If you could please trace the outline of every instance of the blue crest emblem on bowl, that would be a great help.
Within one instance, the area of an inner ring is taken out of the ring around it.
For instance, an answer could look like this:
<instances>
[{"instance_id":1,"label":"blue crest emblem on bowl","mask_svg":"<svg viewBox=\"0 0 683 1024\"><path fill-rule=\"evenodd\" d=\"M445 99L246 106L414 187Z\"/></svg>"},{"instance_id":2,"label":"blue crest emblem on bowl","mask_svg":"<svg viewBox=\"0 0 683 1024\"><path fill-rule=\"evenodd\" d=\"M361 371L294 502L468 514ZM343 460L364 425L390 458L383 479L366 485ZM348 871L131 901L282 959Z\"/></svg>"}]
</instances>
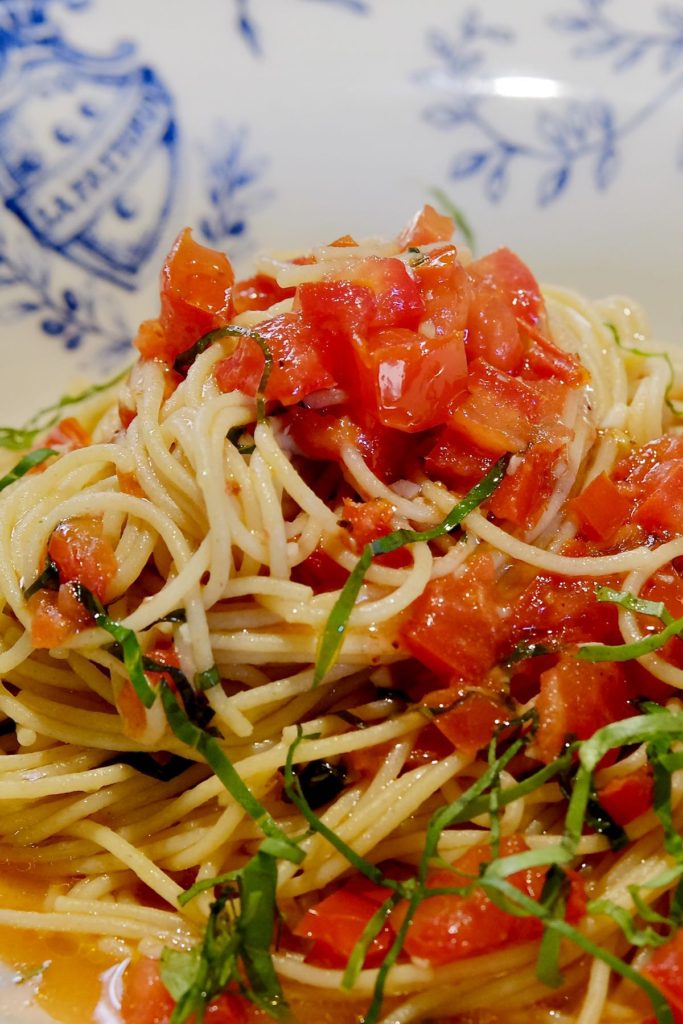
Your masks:
<instances>
[{"instance_id":1,"label":"blue crest emblem on bowl","mask_svg":"<svg viewBox=\"0 0 683 1024\"><path fill-rule=\"evenodd\" d=\"M136 274L155 249L171 205L176 177L176 133L173 99L154 69L141 65L132 46L122 46L111 57L92 56L71 47L48 16L48 0L30 5L8 1L0 19L0 187L7 209L17 216L41 244L88 270L123 286L134 287Z\"/></svg>"}]
</instances>

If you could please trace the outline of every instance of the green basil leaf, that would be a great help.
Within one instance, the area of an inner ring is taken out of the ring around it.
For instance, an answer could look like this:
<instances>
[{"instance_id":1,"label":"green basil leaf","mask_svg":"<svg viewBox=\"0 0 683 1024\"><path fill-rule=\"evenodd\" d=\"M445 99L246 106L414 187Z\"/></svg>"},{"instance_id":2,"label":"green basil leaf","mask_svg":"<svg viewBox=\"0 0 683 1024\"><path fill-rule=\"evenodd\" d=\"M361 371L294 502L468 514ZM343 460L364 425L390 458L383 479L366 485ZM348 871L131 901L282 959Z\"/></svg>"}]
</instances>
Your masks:
<instances>
[{"instance_id":1,"label":"green basil leaf","mask_svg":"<svg viewBox=\"0 0 683 1024\"><path fill-rule=\"evenodd\" d=\"M35 467L45 462L48 458L59 454L55 449L49 448L39 448L27 454L5 475L0 480L0 492L19 479Z\"/></svg>"}]
</instances>

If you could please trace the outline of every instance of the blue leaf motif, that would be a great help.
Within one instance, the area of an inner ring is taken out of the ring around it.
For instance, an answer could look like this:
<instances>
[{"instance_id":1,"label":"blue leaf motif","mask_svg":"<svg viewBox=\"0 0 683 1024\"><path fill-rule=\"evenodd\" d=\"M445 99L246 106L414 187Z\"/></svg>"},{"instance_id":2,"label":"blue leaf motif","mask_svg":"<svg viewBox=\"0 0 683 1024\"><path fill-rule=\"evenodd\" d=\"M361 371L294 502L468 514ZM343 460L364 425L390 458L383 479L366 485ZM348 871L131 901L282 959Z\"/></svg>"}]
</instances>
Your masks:
<instances>
[{"instance_id":1,"label":"blue leaf motif","mask_svg":"<svg viewBox=\"0 0 683 1024\"><path fill-rule=\"evenodd\" d=\"M458 124L465 122L470 118L472 113L471 108L468 104L464 103L457 105L435 105L425 110L423 114L423 119L436 128L443 130L447 130Z\"/></svg>"},{"instance_id":2,"label":"blue leaf motif","mask_svg":"<svg viewBox=\"0 0 683 1024\"><path fill-rule=\"evenodd\" d=\"M540 206L544 207L548 205L558 198L568 183L570 176L570 165L564 164L560 166L552 169L544 174L539 181L537 192L537 201Z\"/></svg>"},{"instance_id":3,"label":"blue leaf motif","mask_svg":"<svg viewBox=\"0 0 683 1024\"><path fill-rule=\"evenodd\" d=\"M488 175L485 182L485 191L488 198L491 202L497 203L502 199L507 189L508 183L508 161L504 159L497 163L493 168Z\"/></svg>"},{"instance_id":4,"label":"blue leaf motif","mask_svg":"<svg viewBox=\"0 0 683 1024\"><path fill-rule=\"evenodd\" d=\"M28 302L12 302L0 310L0 323L11 323L11 322L36 311L40 307Z\"/></svg>"},{"instance_id":5,"label":"blue leaf motif","mask_svg":"<svg viewBox=\"0 0 683 1024\"><path fill-rule=\"evenodd\" d=\"M460 154L451 165L450 176L456 179L460 179L469 177L476 173L483 167L490 157L490 151L481 151L471 150Z\"/></svg>"},{"instance_id":6,"label":"blue leaf motif","mask_svg":"<svg viewBox=\"0 0 683 1024\"><path fill-rule=\"evenodd\" d=\"M676 31L683 32L683 9L669 5L664 5L658 10L659 19L665 24L667 24Z\"/></svg>"},{"instance_id":7,"label":"blue leaf motif","mask_svg":"<svg viewBox=\"0 0 683 1024\"><path fill-rule=\"evenodd\" d=\"M589 19L568 15L559 15L550 19L550 23L552 27L560 31L569 32L582 32L590 29L592 24Z\"/></svg>"},{"instance_id":8,"label":"blue leaf motif","mask_svg":"<svg viewBox=\"0 0 683 1024\"><path fill-rule=\"evenodd\" d=\"M627 70L639 62L649 49L649 45L648 40L644 39L637 42L621 57L616 61L614 66L616 70L621 71Z\"/></svg>"},{"instance_id":9,"label":"blue leaf motif","mask_svg":"<svg viewBox=\"0 0 683 1024\"><path fill-rule=\"evenodd\" d=\"M669 72L673 70L680 64L683 57L683 38L675 41L663 51L661 58L661 70L664 72Z\"/></svg>"},{"instance_id":10,"label":"blue leaf motif","mask_svg":"<svg viewBox=\"0 0 683 1024\"><path fill-rule=\"evenodd\" d=\"M597 187L601 190L605 190L613 181L619 168L620 160L618 153L614 148L609 147L600 154L596 163L595 170L595 179Z\"/></svg>"},{"instance_id":11,"label":"blue leaf motif","mask_svg":"<svg viewBox=\"0 0 683 1024\"><path fill-rule=\"evenodd\" d=\"M565 121L556 115L551 113L544 109L539 115L537 120L539 134L550 142L557 148L564 151L567 147L567 127Z\"/></svg>"}]
</instances>

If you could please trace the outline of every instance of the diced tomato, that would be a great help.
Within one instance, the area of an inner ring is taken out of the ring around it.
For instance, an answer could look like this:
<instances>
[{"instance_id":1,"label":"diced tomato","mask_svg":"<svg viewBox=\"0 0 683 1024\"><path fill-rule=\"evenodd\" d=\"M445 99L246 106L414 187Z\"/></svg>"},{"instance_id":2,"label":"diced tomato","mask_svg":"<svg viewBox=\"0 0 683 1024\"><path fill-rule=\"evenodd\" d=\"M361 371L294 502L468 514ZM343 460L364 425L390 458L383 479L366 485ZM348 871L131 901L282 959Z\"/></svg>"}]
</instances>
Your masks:
<instances>
[{"instance_id":1,"label":"diced tomato","mask_svg":"<svg viewBox=\"0 0 683 1024\"><path fill-rule=\"evenodd\" d=\"M43 590L29 597L28 606L31 616L31 633L32 643L35 648L48 649L60 646L76 633L92 623L91 617L82 604L76 597L70 584L66 583L60 586L58 591Z\"/></svg>"},{"instance_id":2,"label":"diced tomato","mask_svg":"<svg viewBox=\"0 0 683 1024\"><path fill-rule=\"evenodd\" d=\"M513 472L508 471L500 485L489 500L488 507L495 516L521 527L529 528L537 521L553 491L556 484L554 472L559 455L557 445L542 443L532 444L528 451L519 456Z\"/></svg>"},{"instance_id":3,"label":"diced tomato","mask_svg":"<svg viewBox=\"0 0 683 1024\"><path fill-rule=\"evenodd\" d=\"M240 340L231 354L217 362L214 368L214 375L219 389L225 394L238 389L245 395L254 396L258 389L265 365L265 358L263 352L255 341L246 337Z\"/></svg>"},{"instance_id":4,"label":"diced tomato","mask_svg":"<svg viewBox=\"0 0 683 1024\"><path fill-rule=\"evenodd\" d=\"M431 251L423 260L412 269L420 289L425 309L423 324L431 324L436 335L447 337L455 335L463 337L467 326L472 287L469 276L458 260L455 246L448 245L435 251Z\"/></svg>"},{"instance_id":5,"label":"diced tomato","mask_svg":"<svg viewBox=\"0 0 683 1024\"><path fill-rule=\"evenodd\" d=\"M318 545L307 558L292 569L291 577L293 581L309 586L317 594L341 589L348 578L348 571L341 566L322 549Z\"/></svg>"},{"instance_id":6,"label":"diced tomato","mask_svg":"<svg viewBox=\"0 0 683 1024\"><path fill-rule=\"evenodd\" d=\"M358 243L351 235L347 234L339 237L330 243L329 244L330 247L341 248L346 248L357 247Z\"/></svg>"},{"instance_id":7,"label":"diced tomato","mask_svg":"<svg viewBox=\"0 0 683 1024\"><path fill-rule=\"evenodd\" d=\"M273 362L265 393L267 397L286 405L294 404L315 391L332 387L336 382L325 368L318 353L311 331L298 314L283 314L259 324L258 333L271 351ZM219 362L215 369L215 377L219 387L224 393L238 388L246 394L252 395L256 393L265 365L265 355L255 340L245 337L240 340L232 354Z\"/></svg>"},{"instance_id":8,"label":"diced tomato","mask_svg":"<svg viewBox=\"0 0 683 1024\"><path fill-rule=\"evenodd\" d=\"M412 748L406 763L406 768L412 768L420 765L437 763L452 754L455 745L437 726L434 722L430 722L419 730L414 739Z\"/></svg>"},{"instance_id":9,"label":"diced tomato","mask_svg":"<svg viewBox=\"0 0 683 1024\"><path fill-rule=\"evenodd\" d=\"M351 337L366 336L375 311L376 301L372 289L364 284L327 280L316 282L303 283L297 290L295 304L301 313L304 323L310 326L323 363L336 381L351 394L357 385L350 345Z\"/></svg>"},{"instance_id":10,"label":"diced tomato","mask_svg":"<svg viewBox=\"0 0 683 1024\"><path fill-rule=\"evenodd\" d=\"M658 535L667 534L680 535L683 531L683 459L677 459L653 467L645 478L648 495L635 511L634 521L647 531Z\"/></svg>"},{"instance_id":11,"label":"diced tomato","mask_svg":"<svg viewBox=\"0 0 683 1024\"><path fill-rule=\"evenodd\" d=\"M607 784L598 791L598 801L611 818L621 826L625 826L652 808L653 782L652 770L647 765L631 774L610 780Z\"/></svg>"},{"instance_id":12,"label":"diced tomato","mask_svg":"<svg viewBox=\"0 0 683 1024\"><path fill-rule=\"evenodd\" d=\"M58 567L61 582L79 582L91 591L101 601L105 600L108 586L117 569L116 555L110 543L102 535L102 523L94 519L75 519L60 523L51 535L48 545L48 554Z\"/></svg>"},{"instance_id":13,"label":"diced tomato","mask_svg":"<svg viewBox=\"0 0 683 1024\"><path fill-rule=\"evenodd\" d=\"M78 420L73 417L64 418L50 430L42 442L42 446L53 448L64 453L88 446L91 442L90 437Z\"/></svg>"},{"instance_id":14,"label":"diced tomato","mask_svg":"<svg viewBox=\"0 0 683 1024\"><path fill-rule=\"evenodd\" d=\"M367 747L363 747L349 752L344 755L344 762L348 769L355 775L374 778L379 768L385 761L388 754L393 747L393 742L388 742Z\"/></svg>"},{"instance_id":15,"label":"diced tomato","mask_svg":"<svg viewBox=\"0 0 683 1024\"><path fill-rule=\"evenodd\" d=\"M465 387L467 368L462 336L429 338L415 331L404 328L393 328L374 332L365 338L354 338L353 346L359 372L361 395L383 425L399 430L412 432L425 430L445 422L456 397Z\"/></svg>"},{"instance_id":16,"label":"diced tomato","mask_svg":"<svg viewBox=\"0 0 683 1024\"><path fill-rule=\"evenodd\" d=\"M508 307L518 317L530 324L536 324L544 316L544 305L538 283L528 267L510 250L506 248L499 249L471 263L468 268L469 273L477 280L493 286L504 298Z\"/></svg>"},{"instance_id":17,"label":"diced tomato","mask_svg":"<svg viewBox=\"0 0 683 1024\"><path fill-rule=\"evenodd\" d=\"M511 623L512 639L515 643L521 640L572 643L587 641L622 643L616 607L610 603L597 601L595 594L595 579L588 577L563 577L550 574L538 574L515 602ZM612 585L609 580L604 580L604 585Z\"/></svg>"},{"instance_id":18,"label":"diced tomato","mask_svg":"<svg viewBox=\"0 0 683 1024\"><path fill-rule=\"evenodd\" d=\"M657 602L662 602L671 615L675 618L683 618L683 581L674 567L661 569L648 579L641 592L642 599ZM673 664L679 667L683 666L683 641L678 637L673 637L658 654ZM640 625L647 634L661 630L661 623L658 619L648 616L639 616Z\"/></svg>"},{"instance_id":19,"label":"diced tomato","mask_svg":"<svg viewBox=\"0 0 683 1024\"><path fill-rule=\"evenodd\" d=\"M190 228L186 228L178 236L165 262L161 276L161 310L158 329L153 322L143 324L135 342L143 358L160 358L169 363L206 333L229 322L233 311L231 295L234 273L225 254L201 245L192 239Z\"/></svg>"},{"instance_id":20,"label":"diced tomato","mask_svg":"<svg viewBox=\"0 0 683 1024\"><path fill-rule=\"evenodd\" d=\"M594 478L585 490L571 501L568 507L578 517L583 534L591 539L607 542L612 539L617 530L627 519L630 511L631 503L627 497L622 494L606 473L602 472Z\"/></svg>"},{"instance_id":21,"label":"diced tomato","mask_svg":"<svg viewBox=\"0 0 683 1024\"><path fill-rule=\"evenodd\" d=\"M548 763L559 755L567 738L571 736L580 740L586 740L602 727L633 715L635 710L630 702L633 696L623 669L616 663L585 663L571 657L562 657L555 666L542 674L539 695L536 702L539 724L534 743L541 761Z\"/></svg>"},{"instance_id":22,"label":"diced tomato","mask_svg":"<svg viewBox=\"0 0 683 1024\"><path fill-rule=\"evenodd\" d=\"M478 359L471 364L467 387L468 392L463 402L455 409L450 419L450 427L478 448L498 455L507 452L518 452L527 446L534 434L539 404L538 394L534 387L519 379L510 376L482 359Z\"/></svg>"},{"instance_id":23,"label":"diced tomato","mask_svg":"<svg viewBox=\"0 0 683 1024\"><path fill-rule=\"evenodd\" d=\"M159 961L146 957L142 957L131 962L124 973L121 1007L122 1024L168 1024L176 1003L161 980ZM210 1003L204 1015L204 1019L212 1024L246 1024L251 1016L248 1002L243 996L233 993L223 993ZM194 1014L189 1020L189 1024L194 1024Z\"/></svg>"},{"instance_id":24,"label":"diced tomato","mask_svg":"<svg viewBox=\"0 0 683 1024\"><path fill-rule=\"evenodd\" d=\"M448 426L444 426L436 435L434 444L425 456L424 465L425 472L431 479L440 480L448 487L457 491L471 486L482 478L491 468L495 460L495 456L465 439L459 432L453 430Z\"/></svg>"},{"instance_id":25,"label":"diced tomato","mask_svg":"<svg viewBox=\"0 0 683 1024\"><path fill-rule=\"evenodd\" d=\"M161 979L158 961L144 956L131 962L125 971L121 1002L121 1013L123 1024L167 1024L175 1006L175 1002L163 983Z\"/></svg>"},{"instance_id":26,"label":"diced tomato","mask_svg":"<svg viewBox=\"0 0 683 1024\"><path fill-rule=\"evenodd\" d=\"M531 380L551 380L560 381L569 386L575 387L587 382L588 375L577 356L561 349L538 329L530 325L528 321L518 318L518 322L523 338L529 338L521 372L524 377Z\"/></svg>"},{"instance_id":27,"label":"diced tomato","mask_svg":"<svg viewBox=\"0 0 683 1024\"><path fill-rule=\"evenodd\" d=\"M412 654L436 673L447 674L458 680L478 684L495 663L508 633L508 626L497 600L494 564L490 556L484 555L470 560L458 575L451 574L432 580L412 606L410 614L401 630L402 639Z\"/></svg>"},{"instance_id":28,"label":"diced tomato","mask_svg":"<svg viewBox=\"0 0 683 1024\"><path fill-rule=\"evenodd\" d=\"M354 260L350 265L339 272L338 278L370 289L374 296L375 306L369 325L370 329L399 328L415 330L424 314L424 306L419 287L401 260L391 257L368 256L360 260Z\"/></svg>"},{"instance_id":29,"label":"diced tomato","mask_svg":"<svg viewBox=\"0 0 683 1024\"><path fill-rule=\"evenodd\" d=\"M497 907L481 890L475 890L470 896L440 895L428 897L419 904L407 930L404 949L412 957L426 961L433 966L445 964L494 949L509 943L527 941L541 936L541 924L537 918L514 916ZM440 888L465 886L478 876L480 865L491 860L491 847L482 845L474 847L454 863L454 870L434 869L427 874L428 888ZM510 875L508 881L527 896L538 900L543 887L544 872L538 868ZM514 836L502 839L500 846L500 856L508 856L528 849L522 837ZM405 916L406 904L399 904L391 916L391 926L397 931Z\"/></svg>"},{"instance_id":30,"label":"diced tomato","mask_svg":"<svg viewBox=\"0 0 683 1024\"><path fill-rule=\"evenodd\" d=\"M472 689L468 690L457 684L450 688L433 692L424 697L424 704L428 707L439 711L433 723L436 727L453 745L456 749L471 755L488 745L496 729L508 722L511 716L509 708L494 694Z\"/></svg>"},{"instance_id":31,"label":"diced tomato","mask_svg":"<svg viewBox=\"0 0 683 1024\"><path fill-rule=\"evenodd\" d=\"M448 241L452 236L455 229L455 225L451 217L441 214L430 204L426 204L413 218L400 234L398 238L398 244L402 250L412 246L419 246L431 244L440 241Z\"/></svg>"},{"instance_id":32,"label":"diced tomato","mask_svg":"<svg viewBox=\"0 0 683 1024\"><path fill-rule=\"evenodd\" d=\"M301 453L310 459L331 462L340 462L342 448L348 445L359 450L370 469L386 484L409 475L416 456L409 435L385 427L361 409L355 409L352 415L345 412L335 415L304 408L295 407L288 410L285 422L286 430Z\"/></svg>"},{"instance_id":33,"label":"diced tomato","mask_svg":"<svg viewBox=\"0 0 683 1024\"><path fill-rule=\"evenodd\" d=\"M679 1020L683 1020L683 930L678 930L671 940L654 951L650 960L642 969L642 973L657 986L669 1002L673 1010L677 1024Z\"/></svg>"},{"instance_id":34,"label":"diced tomato","mask_svg":"<svg viewBox=\"0 0 683 1024\"><path fill-rule=\"evenodd\" d=\"M524 349L515 314L499 291L493 285L481 284L474 289L470 303L465 345L469 362L481 358L498 369L511 373L517 372L521 367L524 354Z\"/></svg>"},{"instance_id":35,"label":"diced tomato","mask_svg":"<svg viewBox=\"0 0 683 1024\"><path fill-rule=\"evenodd\" d=\"M258 274L247 279L235 282L232 291L232 297L235 315L252 310L267 310L270 306L294 295L295 288L281 288L275 279L263 274Z\"/></svg>"},{"instance_id":36,"label":"diced tomato","mask_svg":"<svg viewBox=\"0 0 683 1024\"><path fill-rule=\"evenodd\" d=\"M343 504L343 520L348 530L354 549L360 554L367 544L394 531L393 521L394 509L390 502L385 499L376 498L365 502L355 502L345 497ZM395 551L375 557L377 562L399 568L411 563L411 556L405 548L400 548Z\"/></svg>"},{"instance_id":37,"label":"diced tomato","mask_svg":"<svg viewBox=\"0 0 683 1024\"><path fill-rule=\"evenodd\" d=\"M356 892L350 883L326 897L307 911L293 931L296 936L314 940L314 945L307 957L307 961L322 966L341 968L345 967L366 926L378 907L389 896L389 890L375 886L380 892L371 896L361 888ZM377 966L381 963L391 945L393 937L389 926L385 924L370 946L365 959L365 967ZM372 883L366 883L365 889Z\"/></svg>"}]
</instances>

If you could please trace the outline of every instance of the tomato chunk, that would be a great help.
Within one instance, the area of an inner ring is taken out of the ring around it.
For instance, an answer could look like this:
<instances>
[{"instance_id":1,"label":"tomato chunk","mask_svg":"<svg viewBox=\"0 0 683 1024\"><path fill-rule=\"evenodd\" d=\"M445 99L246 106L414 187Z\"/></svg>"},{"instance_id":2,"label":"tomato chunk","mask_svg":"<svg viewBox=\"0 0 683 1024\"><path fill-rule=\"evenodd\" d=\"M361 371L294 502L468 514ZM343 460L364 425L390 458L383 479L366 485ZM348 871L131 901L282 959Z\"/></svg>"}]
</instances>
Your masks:
<instances>
[{"instance_id":1,"label":"tomato chunk","mask_svg":"<svg viewBox=\"0 0 683 1024\"><path fill-rule=\"evenodd\" d=\"M101 601L105 600L108 586L117 569L116 555L109 541L102 537L102 522L92 519L74 519L59 524L52 534L48 546L48 554L58 567L61 582L79 582L87 588Z\"/></svg>"},{"instance_id":2,"label":"tomato chunk","mask_svg":"<svg viewBox=\"0 0 683 1024\"><path fill-rule=\"evenodd\" d=\"M337 890L307 911L293 931L296 936L315 940L314 945L307 957L307 961L323 966L343 968L347 962L368 923L378 907L389 895L389 890L379 887L366 882L356 887L350 883ZM365 967L377 966L384 958L391 944L393 937L389 927L386 923L370 945L365 960Z\"/></svg>"},{"instance_id":3,"label":"tomato chunk","mask_svg":"<svg viewBox=\"0 0 683 1024\"><path fill-rule=\"evenodd\" d=\"M556 484L554 472L560 452L556 444L540 443L531 445L528 451L519 456L513 472L508 471L500 485L489 500L489 509L497 517L508 521L518 526L529 528L537 521L553 491Z\"/></svg>"},{"instance_id":4,"label":"tomato chunk","mask_svg":"<svg viewBox=\"0 0 683 1024\"><path fill-rule=\"evenodd\" d=\"M144 957L134 961L126 968L121 1001L121 1013L124 1024L167 1024L175 1006L175 1002L160 978L159 961Z\"/></svg>"},{"instance_id":5,"label":"tomato chunk","mask_svg":"<svg viewBox=\"0 0 683 1024\"><path fill-rule=\"evenodd\" d=\"M410 614L401 631L403 641L414 656L438 674L449 675L460 681L479 683L496 661L508 633L507 623L501 612L497 599L493 559L485 555L471 560L458 575L447 575L431 581L414 604Z\"/></svg>"},{"instance_id":6,"label":"tomato chunk","mask_svg":"<svg viewBox=\"0 0 683 1024\"><path fill-rule=\"evenodd\" d=\"M445 422L456 397L464 388L467 375L467 367L462 337L429 338L417 332L403 328L394 328L374 332L367 338L354 338L354 347L361 384L361 393L384 426L408 432L423 431Z\"/></svg>"},{"instance_id":7,"label":"tomato chunk","mask_svg":"<svg viewBox=\"0 0 683 1024\"><path fill-rule=\"evenodd\" d=\"M29 598L28 607L31 614L31 633L32 643L35 648L46 649L58 647L79 631L92 623L91 617L74 593L71 584L65 583L60 586L58 591L40 591Z\"/></svg>"},{"instance_id":8,"label":"tomato chunk","mask_svg":"<svg viewBox=\"0 0 683 1024\"><path fill-rule=\"evenodd\" d=\"M513 916L500 909L481 890L475 890L470 896L444 894L428 897L420 903L408 927L404 948L410 956L437 966L482 953L513 942L521 942L536 938L542 933L538 918ZM428 888L439 888L465 886L478 874L480 865L492 859L490 846L475 846L455 862L454 871L435 869L427 873ZM509 882L522 892L535 899L540 898L545 873L537 868L510 875ZM501 857L525 851L527 847L522 837L514 836L502 839L500 847ZM405 916L406 906L400 903L390 918L392 927L397 931Z\"/></svg>"},{"instance_id":9,"label":"tomato chunk","mask_svg":"<svg viewBox=\"0 0 683 1024\"><path fill-rule=\"evenodd\" d=\"M467 385L467 395L450 417L450 427L476 447L497 455L507 452L517 452L526 447L534 435L540 402L536 389L522 380L511 376L482 359L478 359L471 364Z\"/></svg>"},{"instance_id":10,"label":"tomato chunk","mask_svg":"<svg viewBox=\"0 0 683 1024\"><path fill-rule=\"evenodd\" d=\"M434 691L425 697L424 704L431 709L440 709L432 724L453 744L454 748L472 755L489 743L495 731L509 721L511 716L510 711L496 695L483 692L479 690L469 690L457 685L447 689Z\"/></svg>"},{"instance_id":11,"label":"tomato chunk","mask_svg":"<svg viewBox=\"0 0 683 1024\"><path fill-rule=\"evenodd\" d=\"M598 791L598 799L600 804L613 820L622 826L626 826L652 807L653 785L653 779L652 772L648 765L629 775L611 780Z\"/></svg>"},{"instance_id":12,"label":"tomato chunk","mask_svg":"<svg viewBox=\"0 0 683 1024\"><path fill-rule=\"evenodd\" d=\"M158 329L153 322L144 325L134 342L144 358L160 358L169 363L206 333L229 322L233 311L231 292L234 276L232 268L224 253L205 247L193 240L190 229L186 228L178 236L164 264L161 277L161 310Z\"/></svg>"},{"instance_id":13,"label":"tomato chunk","mask_svg":"<svg viewBox=\"0 0 683 1024\"><path fill-rule=\"evenodd\" d=\"M538 283L529 268L508 248L503 247L473 262L468 268L470 273L474 278L496 288L512 311L525 322L536 324L544 314L544 304Z\"/></svg>"},{"instance_id":14,"label":"tomato chunk","mask_svg":"<svg viewBox=\"0 0 683 1024\"><path fill-rule=\"evenodd\" d=\"M515 603L511 624L513 643L521 640L538 641L546 640L573 643L587 641L600 641L606 643L622 643L616 607L606 602L598 602L595 595L595 580L589 577L563 577L550 574L538 574L527 587ZM610 581L605 580L605 585L612 585Z\"/></svg>"},{"instance_id":15,"label":"tomato chunk","mask_svg":"<svg viewBox=\"0 0 683 1024\"><path fill-rule=\"evenodd\" d=\"M630 511L631 503L627 497L623 495L606 473L603 472L592 480L586 489L569 503L569 507L579 520L582 531L588 538L606 542L612 539L615 533L628 517Z\"/></svg>"},{"instance_id":16,"label":"tomato chunk","mask_svg":"<svg viewBox=\"0 0 683 1024\"><path fill-rule=\"evenodd\" d=\"M452 236L455 229L455 225L452 218L439 212L428 203L423 208L415 214L413 218L400 234L398 238L398 243L402 250L412 246L419 246L431 244L438 241L448 241Z\"/></svg>"},{"instance_id":17,"label":"tomato chunk","mask_svg":"<svg viewBox=\"0 0 683 1024\"><path fill-rule=\"evenodd\" d=\"M43 446L53 448L63 453L85 447L91 443L90 437L78 420L73 417L67 417L52 427L44 439Z\"/></svg>"},{"instance_id":18,"label":"tomato chunk","mask_svg":"<svg viewBox=\"0 0 683 1024\"><path fill-rule=\"evenodd\" d=\"M572 736L580 740L586 740L602 727L633 715L635 710L631 702L633 696L623 669L617 663L585 663L570 657L559 659L557 665L542 674L540 692L536 702L539 724L534 743L540 759L547 764L559 755L568 736Z\"/></svg>"},{"instance_id":19,"label":"tomato chunk","mask_svg":"<svg viewBox=\"0 0 683 1024\"><path fill-rule=\"evenodd\" d=\"M345 498L343 502L343 522L349 532L354 549L360 554L367 544L391 533L394 529L393 521L394 509L390 502L385 499L376 498L360 503ZM404 548L400 548L395 551L375 557L380 563L394 567L401 567L411 563L410 553Z\"/></svg>"},{"instance_id":20,"label":"tomato chunk","mask_svg":"<svg viewBox=\"0 0 683 1024\"><path fill-rule=\"evenodd\" d=\"M401 260L391 257L369 256L360 260L353 260L347 269L340 271L339 278L370 289L375 298L375 307L368 326L372 329L377 329L394 327L415 330L424 314L424 306L419 287Z\"/></svg>"},{"instance_id":21,"label":"tomato chunk","mask_svg":"<svg viewBox=\"0 0 683 1024\"><path fill-rule=\"evenodd\" d=\"M235 315L252 310L266 310L276 303L293 296L295 292L294 288L281 288L275 279L263 274L258 274L249 278L236 282L232 289L232 297Z\"/></svg>"},{"instance_id":22,"label":"tomato chunk","mask_svg":"<svg viewBox=\"0 0 683 1024\"><path fill-rule=\"evenodd\" d=\"M683 531L683 459L677 459L653 467L645 479L647 495L635 512L634 521L648 531L657 535L666 534L680 535Z\"/></svg>"},{"instance_id":23,"label":"tomato chunk","mask_svg":"<svg viewBox=\"0 0 683 1024\"><path fill-rule=\"evenodd\" d=\"M469 488L482 478L491 468L495 460L495 456L462 437L458 432L445 425L435 435L435 442L426 455L424 461L425 472L432 479L439 480L455 491L465 488Z\"/></svg>"},{"instance_id":24,"label":"tomato chunk","mask_svg":"<svg viewBox=\"0 0 683 1024\"><path fill-rule=\"evenodd\" d=\"M642 973L652 981L660 990L669 1002L674 1011L677 1024L679 1020L683 1020L683 930L678 930L671 940L654 951L648 964L643 968Z\"/></svg>"},{"instance_id":25,"label":"tomato chunk","mask_svg":"<svg viewBox=\"0 0 683 1024\"><path fill-rule=\"evenodd\" d=\"M423 324L430 324L436 335L449 337L455 335L464 337L468 322L468 315L472 289L470 277L457 259L457 253L454 246L448 245L430 253L412 269L420 289L425 310Z\"/></svg>"}]
</instances>

